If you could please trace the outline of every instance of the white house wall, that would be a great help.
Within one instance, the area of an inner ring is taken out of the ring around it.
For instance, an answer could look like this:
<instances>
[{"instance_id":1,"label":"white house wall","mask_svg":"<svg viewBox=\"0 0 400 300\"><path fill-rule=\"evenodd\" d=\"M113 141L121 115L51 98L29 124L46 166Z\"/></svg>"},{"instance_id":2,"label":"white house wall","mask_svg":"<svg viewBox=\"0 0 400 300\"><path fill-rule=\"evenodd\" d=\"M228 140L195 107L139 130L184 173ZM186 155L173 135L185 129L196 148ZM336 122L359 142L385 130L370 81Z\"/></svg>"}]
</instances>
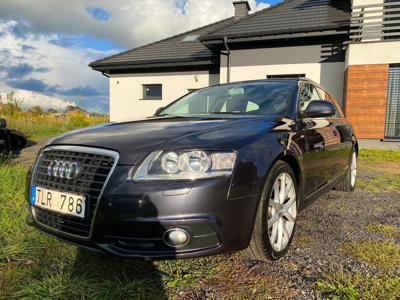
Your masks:
<instances>
[{"instance_id":1,"label":"white house wall","mask_svg":"<svg viewBox=\"0 0 400 300\"><path fill-rule=\"evenodd\" d=\"M384 42L371 42L365 43L349 44L346 56L346 65L360 65L383 64L391 64L400 63L400 41L386 41Z\"/></svg>"},{"instance_id":2,"label":"white house wall","mask_svg":"<svg viewBox=\"0 0 400 300\"><path fill-rule=\"evenodd\" d=\"M321 44L301 45L295 45L283 47L275 47L247 49L236 49L231 51L231 71L230 78L231 82L237 81L261 79L266 79L268 75L276 75L305 74L306 77L322 85L335 96L340 103L343 103L343 94L345 63L345 52L340 50L340 40L331 39L321 40ZM221 55L220 79L222 83L227 81L227 56Z\"/></svg>"},{"instance_id":3,"label":"white house wall","mask_svg":"<svg viewBox=\"0 0 400 300\"><path fill-rule=\"evenodd\" d=\"M343 94L344 80L345 62L330 62L328 63L300 63L262 65L240 66L235 66L231 67L231 72L230 76L231 82L247 80L266 79L267 75L300 74L305 74L306 77L320 84L328 90L343 105ZM225 83L227 79L227 67L221 67L220 76L221 83Z\"/></svg>"},{"instance_id":4,"label":"white house wall","mask_svg":"<svg viewBox=\"0 0 400 300\"><path fill-rule=\"evenodd\" d=\"M191 71L189 72L176 72L154 73L149 73L114 75L110 76L110 117L111 121L121 121L150 116L159 108L165 106L188 92L188 89L196 89L219 83L219 74L211 74L207 71ZM162 100L143 100L143 84L162 84Z\"/></svg>"}]
</instances>

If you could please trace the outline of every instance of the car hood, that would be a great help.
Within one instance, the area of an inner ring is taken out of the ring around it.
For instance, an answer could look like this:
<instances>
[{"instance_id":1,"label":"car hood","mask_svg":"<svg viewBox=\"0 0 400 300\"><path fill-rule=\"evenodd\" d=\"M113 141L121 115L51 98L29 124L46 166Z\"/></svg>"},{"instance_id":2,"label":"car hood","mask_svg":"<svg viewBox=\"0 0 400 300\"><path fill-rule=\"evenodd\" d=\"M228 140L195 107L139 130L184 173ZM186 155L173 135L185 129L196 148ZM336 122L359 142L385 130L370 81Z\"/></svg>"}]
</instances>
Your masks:
<instances>
[{"instance_id":1,"label":"car hood","mask_svg":"<svg viewBox=\"0 0 400 300\"><path fill-rule=\"evenodd\" d=\"M49 145L75 145L93 147L115 150L120 153L119 165L132 165L138 162L142 157L155 150L181 149L185 149L204 147L212 149L215 148L227 148L230 142L256 134L260 130L260 126L256 126L256 130L245 130L250 126L254 127L255 123L262 124L263 133L267 129L275 126L277 121L267 118L207 118L156 117L142 120L123 123L112 123L88 128L71 132L56 138Z\"/></svg>"}]
</instances>

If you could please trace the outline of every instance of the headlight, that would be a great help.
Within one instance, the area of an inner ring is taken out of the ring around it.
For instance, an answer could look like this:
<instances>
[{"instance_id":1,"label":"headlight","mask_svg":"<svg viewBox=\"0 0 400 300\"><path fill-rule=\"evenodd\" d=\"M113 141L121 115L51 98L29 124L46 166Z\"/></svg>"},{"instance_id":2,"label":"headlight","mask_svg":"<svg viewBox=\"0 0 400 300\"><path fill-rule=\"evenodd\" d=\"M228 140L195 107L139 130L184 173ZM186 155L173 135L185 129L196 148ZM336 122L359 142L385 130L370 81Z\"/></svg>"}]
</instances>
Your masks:
<instances>
[{"instance_id":1,"label":"headlight","mask_svg":"<svg viewBox=\"0 0 400 300\"><path fill-rule=\"evenodd\" d=\"M236 153L232 151L230 152L212 152L196 150L191 150L187 151L156 151L147 156L133 176L133 180L138 181L165 180L191 180L203 178L221 177L230 176L232 172L236 159Z\"/></svg>"}]
</instances>

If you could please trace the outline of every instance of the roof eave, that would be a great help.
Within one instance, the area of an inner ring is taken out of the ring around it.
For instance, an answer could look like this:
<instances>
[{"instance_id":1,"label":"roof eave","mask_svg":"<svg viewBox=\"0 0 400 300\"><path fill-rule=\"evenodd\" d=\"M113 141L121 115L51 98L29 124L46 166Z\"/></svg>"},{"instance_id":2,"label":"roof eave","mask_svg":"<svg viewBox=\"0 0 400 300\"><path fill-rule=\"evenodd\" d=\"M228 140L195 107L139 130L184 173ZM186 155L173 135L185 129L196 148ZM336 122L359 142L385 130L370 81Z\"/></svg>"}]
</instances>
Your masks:
<instances>
[{"instance_id":1,"label":"roof eave","mask_svg":"<svg viewBox=\"0 0 400 300\"><path fill-rule=\"evenodd\" d=\"M196 60L176 61L170 60L172 61L154 62L144 62L140 63L134 62L105 63L101 64L90 64L89 66L94 70L101 72L116 70L121 71L126 70L145 69L160 68L183 67L191 67L200 66L198 67L207 66L212 66L216 63L214 59L209 59L205 60Z\"/></svg>"},{"instance_id":2,"label":"roof eave","mask_svg":"<svg viewBox=\"0 0 400 300\"><path fill-rule=\"evenodd\" d=\"M206 45L213 44L213 45L223 43L223 39L226 37L229 41L233 41L237 42L242 41L262 40L281 39L294 38L308 36L318 36L335 35L339 35L348 34L349 30L349 26L346 25L338 27L327 27L313 28L313 30L300 29L295 31L289 31L261 32L250 34L243 34L220 36L205 36L200 39L202 43Z\"/></svg>"}]
</instances>

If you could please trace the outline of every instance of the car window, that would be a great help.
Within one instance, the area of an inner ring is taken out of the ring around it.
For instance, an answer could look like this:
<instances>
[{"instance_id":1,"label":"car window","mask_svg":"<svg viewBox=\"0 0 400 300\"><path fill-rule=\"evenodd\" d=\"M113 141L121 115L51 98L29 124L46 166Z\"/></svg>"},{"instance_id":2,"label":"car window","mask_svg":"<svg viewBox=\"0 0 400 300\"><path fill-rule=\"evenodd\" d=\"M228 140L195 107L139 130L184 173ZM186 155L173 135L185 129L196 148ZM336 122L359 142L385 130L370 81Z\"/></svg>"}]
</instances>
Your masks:
<instances>
[{"instance_id":1,"label":"car window","mask_svg":"<svg viewBox=\"0 0 400 300\"><path fill-rule=\"evenodd\" d=\"M247 105L246 112L258 111L260 109L259 105L251 101L248 101Z\"/></svg>"},{"instance_id":2,"label":"car window","mask_svg":"<svg viewBox=\"0 0 400 300\"><path fill-rule=\"evenodd\" d=\"M183 97L165 108L159 115L167 115L172 116L176 115L183 116L188 115L193 116L216 115L220 114L236 116L247 115L280 115L286 112L293 88L297 81L281 80L270 80L272 81L251 82L247 83L216 86L196 91Z\"/></svg>"},{"instance_id":3,"label":"car window","mask_svg":"<svg viewBox=\"0 0 400 300\"><path fill-rule=\"evenodd\" d=\"M309 83L304 83L301 87L299 94L298 106L299 112L304 112L312 101L319 101L321 100L320 95L319 95L315 86Z\"/></svg>"}]
</instances>

